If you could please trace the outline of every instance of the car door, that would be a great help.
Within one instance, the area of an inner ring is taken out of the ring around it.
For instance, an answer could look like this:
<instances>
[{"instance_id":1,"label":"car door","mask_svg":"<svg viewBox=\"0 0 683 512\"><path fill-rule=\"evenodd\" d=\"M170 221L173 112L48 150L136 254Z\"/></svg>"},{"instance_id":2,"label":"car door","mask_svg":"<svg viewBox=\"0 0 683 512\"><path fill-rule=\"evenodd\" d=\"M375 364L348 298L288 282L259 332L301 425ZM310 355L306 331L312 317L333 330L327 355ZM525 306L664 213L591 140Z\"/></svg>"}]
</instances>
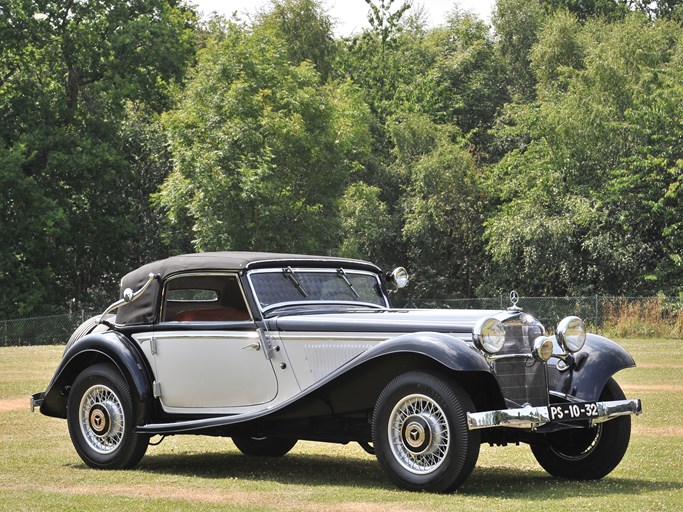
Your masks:
<instances>
[{"instance_id":1,"label":"car door","mask_svg":"<svg viewBox=\"0 0 683 512\"><path fill-rule=\"evenodd\" d=\"M270 402L276 397L278 388L275 374L271 361L265 358L256 328L246 329L242 326L226 327L213 330L166 331L153 333L155 348L153 353L156 376L155 390L165 408L219 408L253 406Z\"/></svg>"},{"instance_id":2,"label":"car door","mask_svg":"<svg viewBox=\"0 0 683 512\"><path fill-rule=\"evenodd\" d=\"M275 399L278 391L278 383L271 360L266 357L262 340L254 322L249 314L236 275L180 276L167 283L163 298L162 321L149 338L149 351L154 364L155 380L154 389L164 408L170 412L180 412L189 409L220 412L225 409L255 406L265 404Z\"/></svg>"}]
</instances>

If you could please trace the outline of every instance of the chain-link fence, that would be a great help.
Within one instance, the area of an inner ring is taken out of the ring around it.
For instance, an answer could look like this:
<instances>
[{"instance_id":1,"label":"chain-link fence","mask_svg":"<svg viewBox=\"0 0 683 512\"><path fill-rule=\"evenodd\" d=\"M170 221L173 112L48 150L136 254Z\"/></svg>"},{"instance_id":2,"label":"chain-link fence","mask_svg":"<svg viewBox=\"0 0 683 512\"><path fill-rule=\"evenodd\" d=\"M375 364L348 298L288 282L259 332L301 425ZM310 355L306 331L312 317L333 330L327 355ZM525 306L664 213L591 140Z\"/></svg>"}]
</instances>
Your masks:
<instances>
[{"instance_id":1,"label":"chain-link fence","mask_svg":"<svg viewBox=\"0 0 683 512\"><path fill-rule=\"evenodd\" d=\"M83 321L93 315L93 312L79 311L80 312L48 316L19 319L5 320L0 321L0 346L42 345L66 343L73 332Z\"/></svg>"},{"instance_id":2,"label":"chain-link fence","mask_svg":"<svg viewBox=\"0 0 683 512\"><path fill-rule=\"evenodd\" d=\"M640 327L660 323L675 337L682 336L683 328L683 299L659 296L655 297L612 297L595 295L582 297L520 297L517 305L540 320L550 333L561 319L571 315L580 317L589 325L592 331L599 331L607 324L614 332L619 333L616 326L630 322L636 324L620 335L662 335ZM78 325L98 312L80 311L59 315L0 321L0 346L57 344L66 342ZM497 297L462 299L411 299L403 306L413 308L475 309L494 310L506 309L511 304L509 296L503 295Z\"/></svg>"}]
</instances>

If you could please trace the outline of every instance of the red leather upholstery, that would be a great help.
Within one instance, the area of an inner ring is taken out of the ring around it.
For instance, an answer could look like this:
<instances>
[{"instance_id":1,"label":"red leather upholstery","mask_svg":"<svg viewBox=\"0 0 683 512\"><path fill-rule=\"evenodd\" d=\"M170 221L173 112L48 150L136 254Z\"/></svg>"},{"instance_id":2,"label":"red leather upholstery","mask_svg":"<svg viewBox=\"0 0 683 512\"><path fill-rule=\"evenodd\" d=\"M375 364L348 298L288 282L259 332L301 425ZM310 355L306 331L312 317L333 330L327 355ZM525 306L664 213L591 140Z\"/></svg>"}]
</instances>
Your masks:
<instances>
[{"instance_id":1,"label":"red leather upholstery","mask_svg":"<svg viewBox=\"0 0 683 512\"><path fill-rule=\"evenodd\" d=\"M245 311L229 307L224 308L201 309L193 310L186 310L178 312L175 316L175 321L242 321L250 319L249 314Z\"/></svg>"}]
</instances>

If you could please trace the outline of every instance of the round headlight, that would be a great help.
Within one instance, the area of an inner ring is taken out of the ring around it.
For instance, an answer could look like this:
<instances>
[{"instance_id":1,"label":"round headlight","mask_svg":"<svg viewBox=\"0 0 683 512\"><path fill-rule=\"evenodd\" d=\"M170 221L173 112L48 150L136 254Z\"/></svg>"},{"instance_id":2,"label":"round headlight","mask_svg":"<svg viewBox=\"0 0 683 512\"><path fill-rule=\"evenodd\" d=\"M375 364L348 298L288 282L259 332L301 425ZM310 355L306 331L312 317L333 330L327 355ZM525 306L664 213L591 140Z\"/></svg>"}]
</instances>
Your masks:
<instances>
[{"instance_id":1,"label":"round headlight","mask_svg":"<svg viewBox=\"0 0 683 512\"><path fill-rule=\"evenodd\" d=\"M473 332L473 339L476 345L480 348L491 354L496 353L502 349L505 342L505 332L503 324L497 319L489 317L479 320L475 326Z\"/></svg>"},{"instance_id":2,"label":"round headlight","mask_svg":"<svg viewBox=\"0 0 683 512\"><path fill-rule=\"evenodd\" d=\"M556 336L559 343L563 348L569 352L573 353L581 350L584 345L586 337L586 330L584 322L578 317L571 316L563 319L558 325L556 332Z\"/></svg>"},{"instance_id":3,"label":"round headlight","mask_svg":"<svg viewBox=\"0 0 683 512\"><path fill-rule=\"evenodd\" d=\"M534 344L533 353L536 358L541 361L548 361L552 357L553 353L553 344L551 339L544 336L539 336L534 340Z\"/></svg>"}]
</instances>

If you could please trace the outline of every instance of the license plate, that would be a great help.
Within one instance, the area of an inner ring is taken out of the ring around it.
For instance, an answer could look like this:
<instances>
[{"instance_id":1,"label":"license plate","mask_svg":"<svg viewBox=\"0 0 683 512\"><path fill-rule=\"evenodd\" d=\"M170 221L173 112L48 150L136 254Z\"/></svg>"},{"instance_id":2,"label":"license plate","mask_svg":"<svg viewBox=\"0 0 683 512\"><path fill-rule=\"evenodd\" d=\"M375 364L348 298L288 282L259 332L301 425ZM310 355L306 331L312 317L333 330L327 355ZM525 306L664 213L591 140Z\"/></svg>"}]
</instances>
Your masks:
<instances>
[{"instance_id":1,"label":"license plate","mask_svg":"<svg viewBox=\"0 0 683 512\"><path fill-rule=\"evenodd\" d=\"M551 421L564 421L581 420L595 418L599 416L598 405L594 402L584 402L586 403L564 404L554 404L549 406L550 417Z\"/></svg>"}]
</instances>

